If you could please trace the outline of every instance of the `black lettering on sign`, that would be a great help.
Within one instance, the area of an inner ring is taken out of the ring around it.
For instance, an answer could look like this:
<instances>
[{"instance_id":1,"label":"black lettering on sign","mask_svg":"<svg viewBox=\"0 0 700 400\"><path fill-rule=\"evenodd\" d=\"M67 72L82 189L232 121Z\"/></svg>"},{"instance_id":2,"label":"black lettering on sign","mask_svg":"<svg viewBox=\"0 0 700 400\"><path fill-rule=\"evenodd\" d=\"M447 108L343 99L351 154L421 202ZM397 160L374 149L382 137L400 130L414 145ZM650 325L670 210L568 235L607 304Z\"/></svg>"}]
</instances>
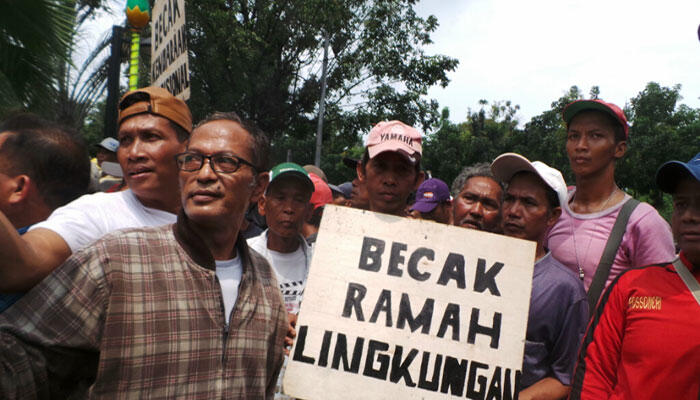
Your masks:
<instances>
[{"instance_id":1,"label":"black lettering on sign","mask_svg":"<svg viewBox=\"0 0 700 400\"><path fill-rule=\"evenodd\" d=\"M408 294L402 293L396 327L399 329L403 329L407 322L412 332L416 331L418 328L422 328L421 333L428 335L431 323L434 305L434 299L427 298L420 313L414 318L412 311Z\"/></svg>"},{"instance_id":2,"label":"black lettering on sign","mask_svg":"<svg viewBox=\"0 0 700 400\"><path fill-rule=\"evenodd\" d=\"M411 349L403 360L401 359L403 354L403 347L397 344L392 359L392 363L390 375L390 381L393 383L397 383L402 379L404 379L405 385L409 387L415 387L416 384L411 377L409 368L418 353L417 349Z\"/></svg>"},{"instance_id":3,"label":"black lettering on sign","mask_svg":"<svg viewBox=\"0 0 700 400\"><path fill-rule=\"evenodd\" d=\"M398 242L392 243L391 251L388 268L388 275L400 277L403 272L398 266L401 265L405 262L405 257L400 253L406 251L408 245Z\"/></svg>"},{"instance_id":4,"label":"black lettering on sign","mask_svg":"<svg viewBox=\"0 0 700 400\"><path fill-rule=\"evenodd\" d=\"M501 372L501 366L495 367L490 383L488 391L486 395L486 400L502 400L502 395Z\"/></svg>"},{"instance_id":5,"label":"black lettering on sign","mask_svg":"<svg viewBox=\"0 0 700 400\"><path fill-rule=\"evenodd\" d=\"M462 396L464 389L466 377L468 361L466 360L459 360L450 356L446 356L442 379L441 388L441 393L448 393L448 390L452 396Z\"/></svg>"},{"instance_id":6,"label":"black lettering on sign","mask_svg":"<svg viewBox=\"0 0 700 400\"><path fill-rule=\"evenodd\" d=\"M380 312L385 312L385 327L392 327L391 297L391 291L384 289L380 294L376 304L373 312L370 318L369 322L374 323L376 322Z\"/></svg>"},{"instance_id":7,"label":"black lettering on sign","mask_svg":"<svg viewBox=\"0 0 700 400\"><path fill-rule=\"evenodd\" d=\"M418 269L418 263L422 258L426 258L431 261L435 260L434 259L434 250L423 247L420 247L412 253L408 263L407 269L410 277L418 281L424 281L428 280L431 275L430 273L426 272L421 273Z\"/></svg>"},{"instance_id":8,"label":"black lettering on sign","mask_svg":"<svg viewBox=\"0 0 700 400\"><path fill-rule=\"evenodd\" d=\"M501 270L505 264L498 262L494 263L488 271L485 270L486 266L486 260L479 258L478 261L473 291L478 292L484 292L487 288L491 293L493 295L500 296L500 291L499 291L495 280L496 276Z\"/></svg>"},{"instance_id":9,"label":"black lettering on sign","mask_svg":"<svg viewBox=\"0 0 700 400\"><path fill-rule=\"evenodd\" d=\"M475 343L476 334L482 334L491 337L490 347L496 349L498 348L500 336L502 314L494 311L492 326L490 327L479 325L479 318L480 310L476 308L472 308L472 310L468 335L468 343L473 344Z\"/></svg>"},{"instance_id":10,"label":"black lettering on sign","mask_svg":"<svg viewBox=\"0 0 700 400\"><path fill-rule=\"evenodd\" d=\"M175 14L173 19L177 21L178 20L182 18L181 13L179 6L179 2L176 0L174 1L173 2L173 13Z\"/></svg>"},{"instance_id":11,"label":"black lettering on sign","mask_svg":"<svg viewBox=\"0 0 700 400\"><path fill-rule=\"evenodd\" d=\"M512 400L517 399L517 395L520 391L520 381L521 371L516 369L515 376L515 384L513 385L513 389L511 389L511 370L506 368L504 382L503 400Z\"/></svg>"},{"instance_id":12,"label":"black lettering on sign","mask_svg":"<svg viewBox=\"0 0 700 400\"><path fill-rule=\"evenodd\" d=\"M482 375L478 375L478 369L488 369L489 365L481 363L474 361L472 361L470 366L466 397L470 399L481 400L485 400L485 391L487 383L487 379ZM478 389L476 389L476 385L478 382Z\"/></svg>"},{"instance_id":13,"label":"black lettering on sign","mask_svg":"<svg viewBox=\"0 0 700 400\"><path fill-rule=\"evenodd\" d=\"M455 281L457 288L462 289L466 289L465 268L465 261L463 255L450 252L445 262L441 273L437 283L441 285L446 285L451 280Z\"/></svg>"},{"instance_id":14,"label":"black lettering on sign","mask_svg":"<svg viewBox=\"0 0 700 400\"><path fill-rule=\"evenodd\" d=\"M164 13L166 9L167 10L168 24L168 26L171 26L173 23L172 4L172 0L168 0L166 4L167 4L165 10L164 8Z\"/></svg>"},{"instance_id":15,"label":"black lettering on sign","mask_svg":"<svg viewBox=\"0 0 700 400\"><path fill-rule=\"evenodd\" d=\"M378 272L381 266L381 256L385 248L385 242L379 239L368 237L364 237L358 268L369 271Z\"/></svg>"},{"instance_id":16,"label":"black lettering on sign","mask_svg":"<svg viewBox=\"0 0 700 400\"><path fill-rule=\"evenodd\" d=\"M332 335L332 331L324 331L320 353L319 355L318 366L322 367L326 367L328 364L328 360L330 344Z\"/></svg>"},{"instance_id":17,"label":"black lettering on sign","mask_svg":"<svg viewBox=\"0 0 700 400\"><path fill-rule=\"evenodd\" d=\"M348 288L344 305L343 309L342 316L346 318L350 318L353 310L355 311L355 314L358 321L364 321L364 318L360 302L364 299L367 291L366 287L360 284L352 282L348 284Z\"/></svg>"},{"instance_id":18,"label":"black lettering on sign","mask_svg":"<svg viewBox=\"0 0 700 400\"><path fill-rule=\"evenodd\" d=\"M302 362L314 365L315 360L314 358L303 355L303 351L305 346L306 335L307 337L308 326L304 325L299 327L296 341L296 345L293 357L293 360Z\"/></svg>"},{"instance_id":19,"label":"black lettering on sign","mask_svg":"<svg viewBox=\"0 0 700 400\"><path fill-rule=\"evenodd\" d=\"M418 387L427 390L434 392L437 392L439 384L440 372L442 364L442 355L436 354L432 377L432 379L428 381L427 376L428 368L430 361L430 352L423 352L423 354L420 371L420 375Z\"/></svg>"},{"instance_id":20,"label":"black lettering on sign","mask_svg":"<svg viewBox=\"0 0 700 400\"><path fill-rule=\"evenodd\" d=\"M452 327L452 340L459 341L460 331L460 307L458 304L450 303L446 307L437 335L438 337L443 338L446 332L448 327Z\"/></svg>"},{"instance_id":21,"label":"black lettering on sign","mask_svg":"<svg viewBox=\"0 0 700 400\"><path fill-rule=\"evenodd\" d=\"M158 27L159 33L158 37L160 38L158 45L162 44L162 42L165 38L168 32L167 19L167 13L168 5L166 1L163 9L158 17L159 21Z\"/></svg>"},{"instance_id":22,"label":"black lettering on sign","mask_svg":"<svg viewBox=\"0 0 700 400\"><path fill-rule=\"evenodd\" d=\"M369 339L367 353L363 375L375 378L382 380L386 380L389 366L390 357L386 354L376 353L379 351L386 351L390 348L388 343L373 340ZM379 368L375 369L374 367L375 353L376 355L376 359L379 364Z\"/></svg>"},{"instance_id":23,"label":"black lettering on sign","mask_svg":"<svg viewBox=\"0 0 700 400\"><path fill-rule=\"evenodd\" d=\"M362 350L365 338L359 337L357 338L353 349L351 365L348 364L347 345L347 340L345 335L338 332L331 367L333 369L339 370L340 361L343 361L343 370L352 373L358 373L362 354Z\"/></svg>"}]
</instances>

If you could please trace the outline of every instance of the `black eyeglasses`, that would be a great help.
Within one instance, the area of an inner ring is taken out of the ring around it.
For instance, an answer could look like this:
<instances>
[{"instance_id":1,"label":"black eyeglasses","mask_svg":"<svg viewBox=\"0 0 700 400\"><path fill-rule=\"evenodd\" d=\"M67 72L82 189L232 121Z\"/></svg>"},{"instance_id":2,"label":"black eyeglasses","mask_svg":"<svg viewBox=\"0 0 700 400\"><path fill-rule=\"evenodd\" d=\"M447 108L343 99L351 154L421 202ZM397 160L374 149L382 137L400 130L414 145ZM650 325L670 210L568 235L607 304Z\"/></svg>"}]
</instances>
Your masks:
<instances>
[{"instance_id":1,"label":"black eyeglasses","mask_svg":"<svg viewBox=\"0 0 700 400\"><path fill-rule=\"evenodd\" d=\"M189 152L185 152L176 155L175 158L179 169L188 172L192 172L200 170L202 168L205 158L209 160L210 166L215 172L226 173L233 173L237 171L242 164L250 166L255 172L258 169L251 163L237 156L225 154L219 154L210 156Z\"/></svg>"}]
</instances>

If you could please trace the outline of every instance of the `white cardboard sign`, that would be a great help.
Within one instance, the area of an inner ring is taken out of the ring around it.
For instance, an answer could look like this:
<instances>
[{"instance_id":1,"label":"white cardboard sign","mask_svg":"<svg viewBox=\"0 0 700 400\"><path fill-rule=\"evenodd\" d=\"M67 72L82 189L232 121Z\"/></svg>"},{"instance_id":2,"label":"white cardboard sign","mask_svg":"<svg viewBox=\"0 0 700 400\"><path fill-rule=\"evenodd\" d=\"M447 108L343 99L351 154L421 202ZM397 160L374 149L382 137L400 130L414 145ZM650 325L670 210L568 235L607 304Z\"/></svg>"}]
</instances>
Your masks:
<instances>
[{"instance_id":1,"label":"white cardboard sign","mask_svg":"<svg viewBox=\"0 0 700 400\"><path fill-rule=\"evenodd\" d=\"M153 86L157 86L167 89L175 96L183 100L188 100L190 96L190 80L185 19L185 0L156 0L153 6L151 32L151 81Z\"/></svg>"},{"instance_id":2,"label":"white cardboard sign","mask_svg":"<svg viewBox=\"0 0 700 400\"><path fill-rule=\"evenodd\" d=\"M291 352L283 383L284 393L303 399L428 399L451 397L512 399L522 364L535 252L534 242L425 221L402 218L343 207L326 206L297 323L297 338Z\"/></svg>"}]
</instances>

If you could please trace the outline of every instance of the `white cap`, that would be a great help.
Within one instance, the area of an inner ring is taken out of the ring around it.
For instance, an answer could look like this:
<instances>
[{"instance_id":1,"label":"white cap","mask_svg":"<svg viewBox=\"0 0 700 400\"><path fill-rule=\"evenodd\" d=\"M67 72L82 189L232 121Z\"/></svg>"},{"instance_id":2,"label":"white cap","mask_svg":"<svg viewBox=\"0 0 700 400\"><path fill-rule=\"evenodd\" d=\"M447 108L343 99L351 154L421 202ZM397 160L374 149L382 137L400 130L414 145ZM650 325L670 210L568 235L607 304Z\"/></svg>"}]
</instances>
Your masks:
<instances>
[{"instance_id":1,"label":"white cap","mask_svg":"<svg viewBox=\"0 0 700 400\"><path fill-rule=\"evenodd\" d=\"M522 171L527 171L535 173L551 188L556 192L561 206L567 202L568 194L566 183L560 171L545 164L545 163L538 161L531 162L526 158L521 155L514 153L504 153L496 158L491 165L491 169L494 175L499 181L506 182L510 181L515 174Z\"/></svg>"}]
</instances>

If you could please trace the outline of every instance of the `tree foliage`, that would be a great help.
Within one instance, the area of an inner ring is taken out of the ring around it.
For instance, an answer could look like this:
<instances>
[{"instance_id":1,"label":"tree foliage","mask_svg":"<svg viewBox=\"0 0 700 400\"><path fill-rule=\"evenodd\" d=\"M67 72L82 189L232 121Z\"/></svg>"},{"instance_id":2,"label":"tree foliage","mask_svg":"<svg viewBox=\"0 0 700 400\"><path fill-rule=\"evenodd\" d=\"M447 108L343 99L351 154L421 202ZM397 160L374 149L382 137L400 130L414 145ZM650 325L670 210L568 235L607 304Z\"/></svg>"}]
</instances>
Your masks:
<instances>
[{"instance_id":1,"label":"tree foliage","mask_svg":"<svg viewBox=\"0 0 700 400\"><path fill-rule=\"evenodd\" d=\"M274 158L280 162L291 148L295 162L312 162L321 88L321 71L324 35L328 35L330 41L324 127L324 168L332 168L339 160L325 155L343 153L360 144L360 134L368 131L373 123L386 119L400 119L408 123L427 127L437 120L438 103L424 99L430 86L448 84L447 72L456 68L457 60L442 55L427 55L423 49L437 25L436 17L419 18L414 11L415 0L386 1L332 0L281 1L265 0L203 0L187 9L192 93L190 104L196 120L213 110L234 110L258 122L273 140Z\"/></svg>"},{"instance_id":2,"label":"tree foliage","mask_svg":"<svg viewBox=\"0 0 700 400\"><path fill-rule=\"evenodd\" d=\"M638 196L643 197L659 209L664 206L662 193L657 189L654 178L656 171L663 162L673 159L687 161L700 150L700 110L677 104L681 100L680 91L681 86L663 87L651 81L642 92L630 100L630 104L624 109L632 124L630 130L627 154L619 163L616 173L620 185Z\"/></svg>"},{"instance_id":3,"label":"tree foliage","mask_svg":"<svg viewBox=\"0 0 700 400\"><path fill-rule=\"evenodd\" d=\"M539 160L562 171L569 185L575 184L565 150L566 132L561 114L566 104L585 97L577 86L572 86L562 97L551 103L551 108L534 117L521 128L514 122L517 106L512 107L509 102L495 102L490 107L489 113L486 100L481 101L482 108L477 112L469 112L465 122L456 124L449 121L449 112L444 110L437 131L426 136L424 151L424 166L435 176L445 180L449 185L463 167L479 162L490 162L499 154L506 152L520 153L532 160ZM651 82L625 106L625 112L631 125L627 153L616 165L616 178L619 186L634 196L650 202L667 218L670 213L669 201L656 187L655 174L660 164L673 159L687 161L700 150L700 110L680 104L680 85L664 87L655 82ZM589 91L589 98L597 98L601 90L596 85Z\"/></svg>"},{"instance_id":4,"label":"tree foliage","mask_svg":"<svg viewBox=\"0 0 700 400\"><path fill-rule=\"evenodd\" d=\"M105 0L10 0L8 4L3 4L3 11L0 15L0 117L13 110L28 110L77 128L81 127L94 102L99 98L104 89L104 74L99 70L93 71L92 63L97 57L99 50L95 50L81 67L76 67L72 60L75 45L81 26L99 10L108 8Z\"/></svg>"}]
</instances>

